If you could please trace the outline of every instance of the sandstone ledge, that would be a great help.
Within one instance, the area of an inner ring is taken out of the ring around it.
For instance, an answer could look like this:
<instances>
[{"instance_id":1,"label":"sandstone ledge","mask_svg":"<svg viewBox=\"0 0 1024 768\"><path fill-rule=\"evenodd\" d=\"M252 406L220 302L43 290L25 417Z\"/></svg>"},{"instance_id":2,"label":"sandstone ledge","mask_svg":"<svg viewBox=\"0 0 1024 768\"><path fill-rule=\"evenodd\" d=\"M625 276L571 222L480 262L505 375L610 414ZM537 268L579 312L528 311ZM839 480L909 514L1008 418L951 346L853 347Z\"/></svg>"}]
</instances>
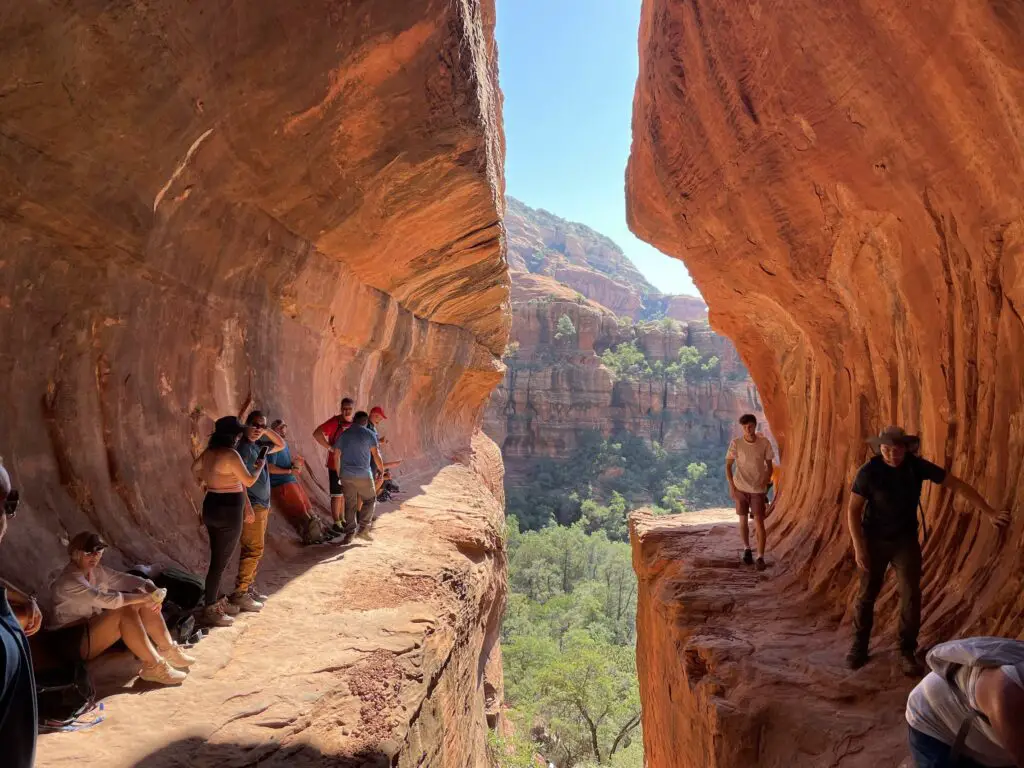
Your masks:
<instances>
[{"instance_id":1,"label":"sandstone ledge","mask_svg":"<svg viewBox=\"0 0 1024 768\"><path fill-rule=\"evenodd\" d=\"M897 768L906 753L903 708L912 683L899 675L894 635L876 631L872 663L855 673L843 666L849 639L849 629L836 626L847 605L814 604L808 599L793 599L793 564L775 561L769 548L769 568L762 573L740 565L741 545L728 509L715 524L703 513L662 517L638 513L630 517L634 564L639 579L637 667L644 694L644 736L647 764L680 768L790 768ZM878 612L891 610L886 592Z\"/></svg>"},{"instance_id":2,"label":"sandstone ledge","mask_svg":"<svg viewBox=\"0 0 1024 768\"><path fill-rule=\"evenodd\" d=\"M376 541L342 549L327 545L306 550L297 558L273 569L263 580L273 596L262 613L243 617L233 628L217 630L197 646L198 664L181 689L151 689L139 683L106 699L106 722L88 731L41 737L37 764L42 768L81 765L168 767L173 766L433 766L451 768L486 765L486 721L502 698L497 633L504 605L505 577L501 506L474 471L461 464L449 464L414 481L406 478L407 498L400 506L385 504L374 531Z\"/></svg>"}]
</instances>

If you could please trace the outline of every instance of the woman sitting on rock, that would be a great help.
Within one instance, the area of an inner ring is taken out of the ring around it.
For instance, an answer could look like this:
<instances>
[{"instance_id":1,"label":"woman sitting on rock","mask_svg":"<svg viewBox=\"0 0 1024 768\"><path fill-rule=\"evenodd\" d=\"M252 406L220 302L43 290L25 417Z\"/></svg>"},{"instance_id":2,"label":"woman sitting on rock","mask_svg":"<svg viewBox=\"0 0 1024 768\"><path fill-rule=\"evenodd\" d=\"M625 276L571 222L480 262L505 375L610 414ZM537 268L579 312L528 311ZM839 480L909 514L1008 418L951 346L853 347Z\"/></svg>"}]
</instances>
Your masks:
<instances>
[{"instance_id":1,"label":"woman sitting on rock","mask_svg":"<svg viewBox=\"0 0 1024 768\"><path fill-rule=\"evenodd\" d=\"M195 460L192 469L197 479L205 488L202 519L209 533L210 563L205 582L205 605L203 619L206 624L214 626L230 626L239 610L225 599L218 599L222 576L240 539L244 519L250 523L256 520L252 509L247 503L245 488L251 487L259 478L266 460L259 461L250 474L236 448L245 430L244 425L234 416L226 416L217 420L206 450Z\"/></svg>"},{"instance_id":2,"label":"woman sitting on rock","mask_svg":"<svg viewBox=\"0 0 1024 768\"><path fill-rule=\"evenodd\" d=\"M50 647L66 660L91 660L99 656L120 640L142 661L141 680L168 685L181 683L188 675L183 670L196 662L172 641L161 613L161 604L165 593L149 581L132 575L108 569L100 565L106 543L97 533L83 532L76 535L68 545L69 563L51 586L54 613L48 640Z\"/></svg>"}]
</instances>

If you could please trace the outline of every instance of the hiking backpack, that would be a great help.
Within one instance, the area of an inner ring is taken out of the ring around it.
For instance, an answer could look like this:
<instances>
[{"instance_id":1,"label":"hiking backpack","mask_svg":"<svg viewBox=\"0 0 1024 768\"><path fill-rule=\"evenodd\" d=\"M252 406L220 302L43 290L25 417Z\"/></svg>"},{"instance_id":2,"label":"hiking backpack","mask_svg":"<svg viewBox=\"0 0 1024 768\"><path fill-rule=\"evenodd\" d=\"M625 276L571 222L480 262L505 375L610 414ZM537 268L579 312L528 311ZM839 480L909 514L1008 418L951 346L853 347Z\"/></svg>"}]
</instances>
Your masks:
<instances>
[{"instance_id":1,"label":"hiking backpack","mask_svg":"<svg viewBox=\"0 0 1024 768\"><path fill-rule=\"evenodd\" d=\"M71 665L35 672L35 681L40 732L48 732L64 730L72 726L83 716L96 707L96 692L89 677L84 663L78 662Z\"/></svg>"},{"instance_id":2,"label":"hiking backpack","mask_svg":"<svg viewBox=\"0 0 1024 768\"><path fill-rule=\"evenodd\" d=\"M950 756L951 763L955 763L963 750L972 722L979 718L988 724L988 718L970 705L967 695L956 682L956 675L964 667L996 668L1007 665L1024 664L1024 641L995 637L973 637L950 641L934 646L927 655L927 663L932 670L946 681L963 707L970 713L959 728Z\"/></svg>"}]
</instances>

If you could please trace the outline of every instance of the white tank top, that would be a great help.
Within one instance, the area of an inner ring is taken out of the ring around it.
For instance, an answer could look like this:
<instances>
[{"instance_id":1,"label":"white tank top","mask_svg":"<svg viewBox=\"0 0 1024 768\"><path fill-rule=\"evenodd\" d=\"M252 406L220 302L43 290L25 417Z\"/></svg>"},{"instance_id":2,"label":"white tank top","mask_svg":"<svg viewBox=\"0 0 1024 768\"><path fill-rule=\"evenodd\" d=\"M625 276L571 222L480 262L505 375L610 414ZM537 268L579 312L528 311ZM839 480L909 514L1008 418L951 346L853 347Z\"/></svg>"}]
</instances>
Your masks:
<instances>
[{"instance_id":1,"label":"white tank top","mask_svg":"<svg viewBox=\"0 0 1024 768\"><path fill-rule=\"evenodd\" d=\"M963 721L972 714L964 706L946 681L933 671L912 691L908 699L906 717L908 724L915 729L952 746ZM993 729L983 719L975 718L968 733L964 749L965 755L984 765L994 768L1003 768L1014 765L1014 760L1004 749ZM956 680L960 690L964 692L971 707L977 709L975 689L978 678L984 667L965 667L957 673ZM1024 663L999 667L1001 671L1019 687L1024 688Z\"/></svg>"}]
</instances>

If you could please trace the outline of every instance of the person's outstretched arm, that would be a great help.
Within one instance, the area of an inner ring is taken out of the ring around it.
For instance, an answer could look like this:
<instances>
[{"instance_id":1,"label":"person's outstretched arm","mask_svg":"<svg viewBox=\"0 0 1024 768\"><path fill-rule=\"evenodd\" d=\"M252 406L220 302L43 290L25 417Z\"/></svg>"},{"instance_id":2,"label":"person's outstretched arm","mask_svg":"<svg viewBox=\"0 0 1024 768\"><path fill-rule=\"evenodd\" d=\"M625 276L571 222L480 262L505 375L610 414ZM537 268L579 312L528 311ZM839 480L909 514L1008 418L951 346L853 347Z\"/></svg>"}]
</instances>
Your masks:
<instances>
[{"instance_id":1,"label":"person's outstretched arm","mask_svg":"<svg viewBox=\"0 0 1024 768\"><path fill-rule=\"evenodd\" d=\"M234 451L234 456L232 460L232 469L237 479L241 482L244 487L248 488L255 484L258 480L266 460L261 461L256 463L251 474L238 453Z\"/></svg>"},{"instance_id":2,"label":"person's outstretched arm","mask_svg":"<svg viewBox=\"0 0 1024 768\"><path fill-rule=\"evenodd\" d=\"M847 519L854 550L856 565L862 570L867 570L868 561L866 541L863 529L863 513L866 502L866 498L856 493L852 493L848 504Z\"/></svg>"},{"instance_id":3,"label":"person's outstretched arm","mask_svg":"<svg viewBox=\"0 0 1024 768\"><path fill-rule=\"evenodd\" d=\"M268 428L265 431L263 436L271 442L272 446L268 452L268 454L274 454L284 450L286 447L285 441L273 430Z\"/></svg>"},{"instance_id":4,"label":"person's outstretched arm","mask_svg":"<svg viewBox=\"0 0 1024 768\"><path fill-rule=\"evenodd\" d=\"M941 485L963 496L987 516L992 525L999 529L1005 528L1010 523L1011 515L1010 510L998 511L987 503L987 502L974 488L964 481L951 473L946 473Z\"/></svg>"},{"instance_id":5,"label":"person's outstretched arm","mask_svg":"<svg viewBox=\"0 0 1024 768\"><path fill-rule=\"evenodd\" d=\"M1004 749L1014 760L1015 766L1024 766L1024 690L1008 677L997 667L980 672L975 689L975 698L979 709L989 720Z\"/></svg>"},{"instance_id":6,"label":"person's outstretched arm","mask_svg":"<svg viewBox=\"0 0 1024 768\"><path fill-rule=\"evenodd\" d=\"M238 415L239 421L245 424L248 414L255 404L255 401L252 392L250 391L242 405Z\"/></svg>"}]
</instances>

